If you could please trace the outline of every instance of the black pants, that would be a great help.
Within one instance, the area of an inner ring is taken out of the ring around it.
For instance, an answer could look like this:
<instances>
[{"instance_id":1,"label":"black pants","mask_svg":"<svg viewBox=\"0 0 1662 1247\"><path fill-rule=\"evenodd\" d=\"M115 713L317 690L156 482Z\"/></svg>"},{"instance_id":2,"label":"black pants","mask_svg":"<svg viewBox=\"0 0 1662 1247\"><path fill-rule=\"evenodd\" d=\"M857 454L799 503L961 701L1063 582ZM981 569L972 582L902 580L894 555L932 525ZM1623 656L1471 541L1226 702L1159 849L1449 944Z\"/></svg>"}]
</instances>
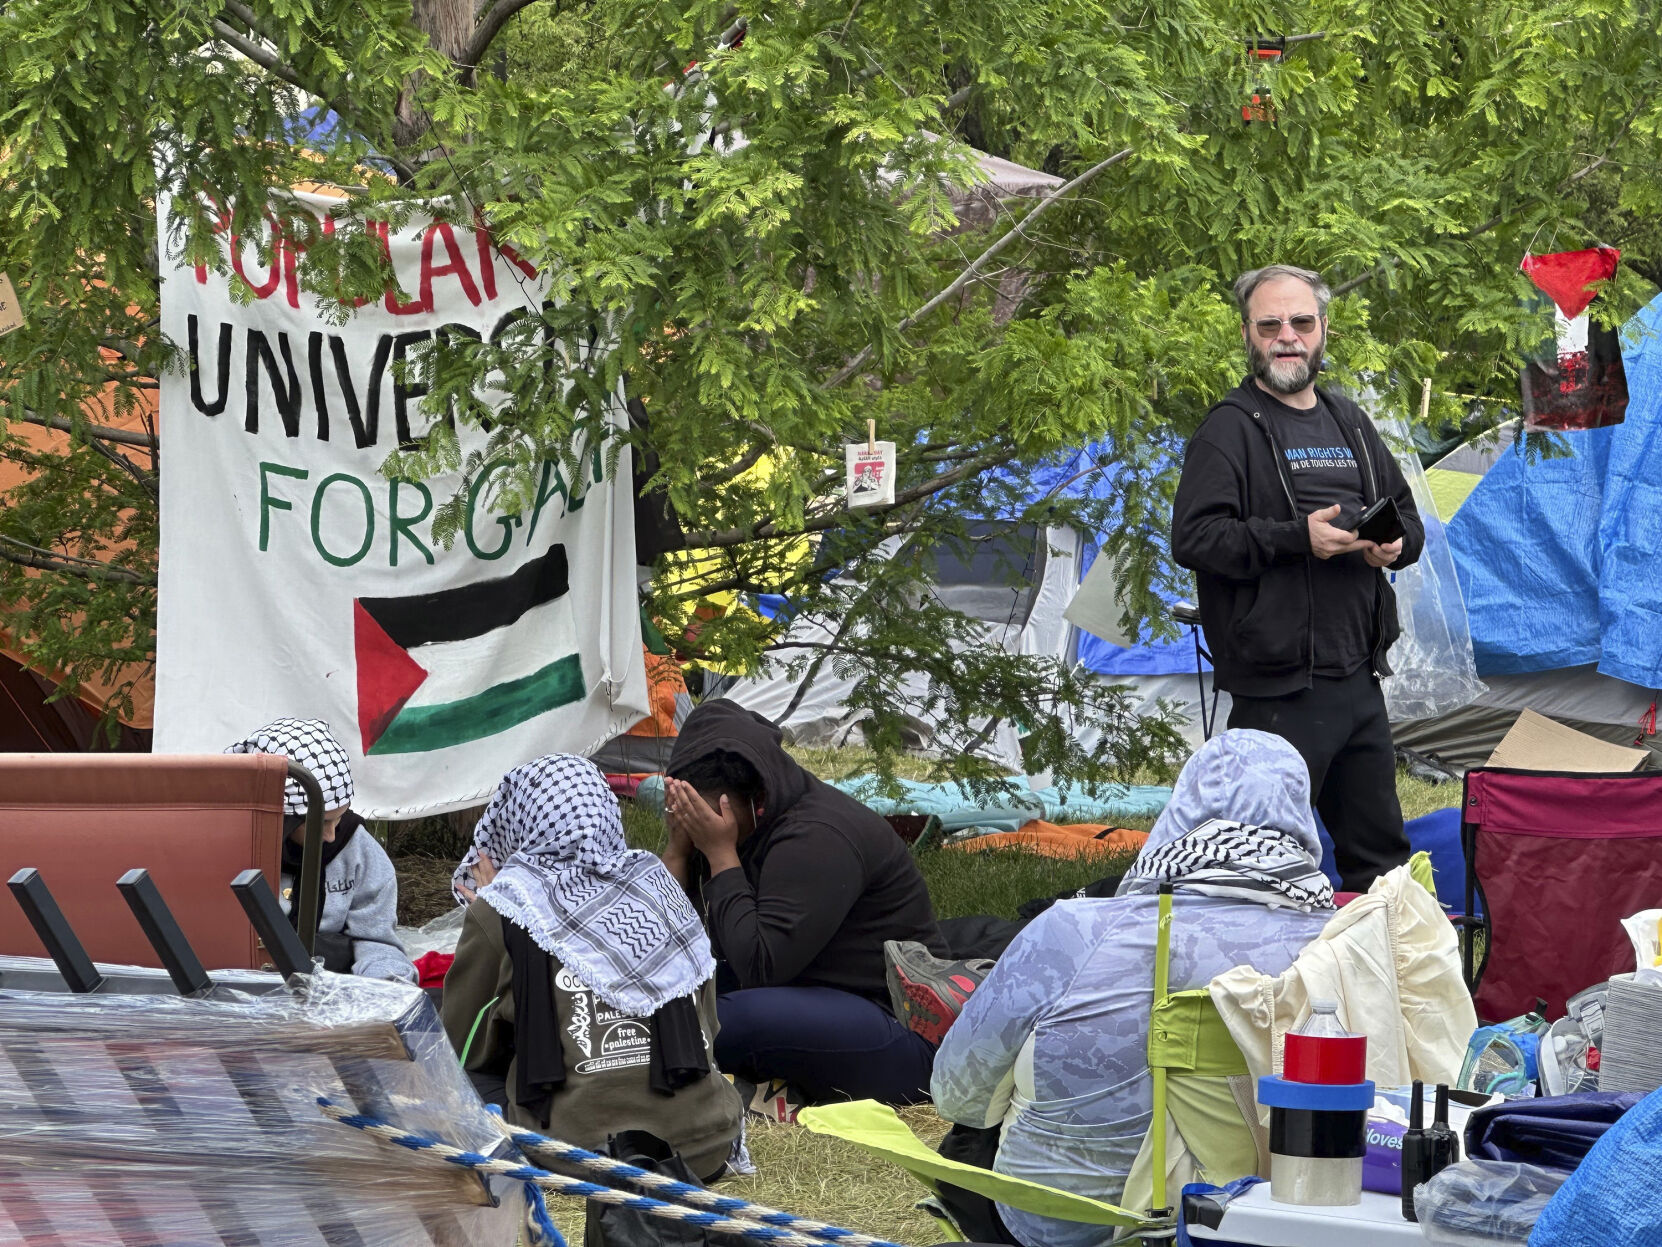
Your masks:
<instances>
[{"instance_id":1,"label":"black pants","mask_svg":"<svg viewBox=\"0 0 1662 1247\"><path fill-rule=\"evenodd\" d=\"M1406 862L1411 853L1397 796L1395 754L1383 692L1366 665L1350 676L1341 678L1315 677L1311 688L1283 697L1265 698L1234 697L1228 727L1258 729L1281 736L1295 747L1308 764L1316 808L1334 842L1336 863L1344 891L1366 892L1375 878Z\"/></svg>"}]
</instances>

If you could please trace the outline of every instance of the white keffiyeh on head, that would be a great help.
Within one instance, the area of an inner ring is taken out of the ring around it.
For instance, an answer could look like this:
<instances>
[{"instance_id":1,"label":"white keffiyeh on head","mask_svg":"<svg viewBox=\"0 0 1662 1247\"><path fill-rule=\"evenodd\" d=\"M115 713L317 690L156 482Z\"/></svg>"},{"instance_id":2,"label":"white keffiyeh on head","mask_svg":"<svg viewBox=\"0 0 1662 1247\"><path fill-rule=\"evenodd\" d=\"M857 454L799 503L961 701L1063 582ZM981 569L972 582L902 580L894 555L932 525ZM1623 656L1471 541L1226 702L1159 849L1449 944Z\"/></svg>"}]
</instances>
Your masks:
<instances>
[{"instance_id":1,"label":"white keffiyeh on head","mask_svg":"<svg viewBox=\"0 0 1662 1247\"><path fill-rule=\"evenodd\" d=\"M306 768L321 786L326 812L350 806L354 793L350 757L323 721L281 718L225 749L227 753L258 753L282 755ZM291 777L285 784L284 813L289 815L306 814L306 797L299 783Z\"/></svg>"},{"instance_id":2,"label":"white keffiyeh on head","mask_svg":"<svg viewBox=\"0 0 1662 1247\"><path fill-rule=\"evenodd\" d=\"M1141 854L1119 888L1121 894L1155 891L1165 882L1191 893L1276 906L1285 905L1307 911L1333 907L1333 890L1330 882L1292 836L1275 829L1214 820L1197 827L1175 841Z\"/></svg>"},{"instance_id":3,"label":"white keffiyeh on head","mask_svg":"<svg viewBox=\"0 0 1662 1247\"><path fill-rule=\"evenodd\" d=\"M1116 891L1121 895L1155 892L1163 882L1199 894L1307 909L1332 907L1332 886L1320 869L1321 847L1310 805L1308 764L1282 737L1255 730L1233 728L1211 739L1193 756L1180 773L1170 802L1157 820L1148 841Z\"/></svg>"},{"instance_id":4,"label":"white keffiyeh on head","mask_svg":"<svg viewBox=\"0 0 1662 1247\"><path fill-rule=\"evenodd\" d=\"M457 903L467 903L462 887L472 890L506 920L524 929L534 942L615 1009L636 1016L648 1016L670 1001L694 992L715 973L708 937L684 890L655 855L626 847L618 802L599 771L590 761L570 755L548 755L506 774L475 830L474 843L452 877ZM483 852L498 869L493 881L481 888L473 872Z\"/></svg>"}]
</instances>

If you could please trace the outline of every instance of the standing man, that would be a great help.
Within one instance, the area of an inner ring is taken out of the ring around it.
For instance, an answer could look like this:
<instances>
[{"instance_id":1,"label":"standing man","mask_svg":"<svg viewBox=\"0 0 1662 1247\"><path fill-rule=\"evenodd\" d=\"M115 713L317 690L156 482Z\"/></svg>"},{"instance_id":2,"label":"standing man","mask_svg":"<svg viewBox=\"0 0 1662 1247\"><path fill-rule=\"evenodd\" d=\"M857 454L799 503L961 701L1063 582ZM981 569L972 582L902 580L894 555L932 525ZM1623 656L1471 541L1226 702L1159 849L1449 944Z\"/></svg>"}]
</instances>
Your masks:
<instances>
[{"instance_id":1,"label":"standing man","mask_svg":"<svg viewBox=\"0 0 1662 1247\"><path fill-rule=\"evenodd\" d=\"M1394 595L1383 569L1406 567L1419 558L1424 530L1404 476L1372 424L1354 401L1314 383L1322 364L1330 290L1317 272L1274 264L1242 275L1233 286L1252 374L1210 411L1188 444L1171 522L1174 559L1197 574L1200 612L1218 687L1233 695L1229 728L1257 728L1287 738L1307 762L1317 809L1332 836L1343 890L1366 891L1375 877L1406 861L1410 852L1395 786L1395 755L1380 679L1391 673L1385 655L1400 632ZM1395 500L1406 535L1385 545L1359 539L1353 525L1365 507L1387 494Z\"/></svg>"}]
</instances>

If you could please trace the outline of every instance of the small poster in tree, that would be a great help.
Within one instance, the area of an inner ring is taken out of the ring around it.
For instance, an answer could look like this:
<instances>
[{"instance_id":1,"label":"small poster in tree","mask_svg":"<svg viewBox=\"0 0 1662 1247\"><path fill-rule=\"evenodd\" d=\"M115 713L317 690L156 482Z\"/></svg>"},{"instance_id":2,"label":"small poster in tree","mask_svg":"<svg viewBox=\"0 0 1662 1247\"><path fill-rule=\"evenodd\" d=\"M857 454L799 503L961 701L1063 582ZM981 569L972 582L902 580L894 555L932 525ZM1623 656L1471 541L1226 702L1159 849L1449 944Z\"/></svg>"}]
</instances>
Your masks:
<instances>
[{"instance_id":1,"label":"small poster in tree","mask_svg":"<svg viewBox=\"0 0 1662 1247\"><path fill-rule=\"evenodd\" d=\"M894 442L869 440L863 444L845 445L847 480L846 493L848 510L893 503L895 496L895 475L896 451Z\"/></svg>"},{"instance_id":2,"label":"small poster in tree","mask_svg":"<svg viewBox=\"0 0 1662 1247\"><path fill-rule=\"evenodd\" d=\"M0 337L23 326L24 321L10 277L4 272L0 272Z\"/></svg>"}]
</instances>

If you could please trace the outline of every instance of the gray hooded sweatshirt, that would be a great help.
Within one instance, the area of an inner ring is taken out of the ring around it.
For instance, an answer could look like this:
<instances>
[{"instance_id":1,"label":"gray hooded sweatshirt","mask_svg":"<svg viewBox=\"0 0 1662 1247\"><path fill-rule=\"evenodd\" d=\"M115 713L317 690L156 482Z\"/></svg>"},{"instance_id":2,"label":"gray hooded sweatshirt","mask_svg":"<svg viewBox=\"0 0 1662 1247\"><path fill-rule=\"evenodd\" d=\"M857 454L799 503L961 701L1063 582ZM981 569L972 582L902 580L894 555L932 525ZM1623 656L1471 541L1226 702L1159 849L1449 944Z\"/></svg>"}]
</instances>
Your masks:
<instances>
[{"instance_id":1,"label":"gray hooded sweatshirt","mask_svg":"<svg viewBox=\"0 0 1662 1247\"><path fill-rule=\"evenodd\" d=\"M353 975L416 983L417 973L394 932L397 906L397 877L389 856L368 830L360 827L324 870L324 892L318 931L341 934L352 938ZM298 880L286 867L281 874L281 902L285 915L289 910Z\"/></svg>"}]
</instances>

